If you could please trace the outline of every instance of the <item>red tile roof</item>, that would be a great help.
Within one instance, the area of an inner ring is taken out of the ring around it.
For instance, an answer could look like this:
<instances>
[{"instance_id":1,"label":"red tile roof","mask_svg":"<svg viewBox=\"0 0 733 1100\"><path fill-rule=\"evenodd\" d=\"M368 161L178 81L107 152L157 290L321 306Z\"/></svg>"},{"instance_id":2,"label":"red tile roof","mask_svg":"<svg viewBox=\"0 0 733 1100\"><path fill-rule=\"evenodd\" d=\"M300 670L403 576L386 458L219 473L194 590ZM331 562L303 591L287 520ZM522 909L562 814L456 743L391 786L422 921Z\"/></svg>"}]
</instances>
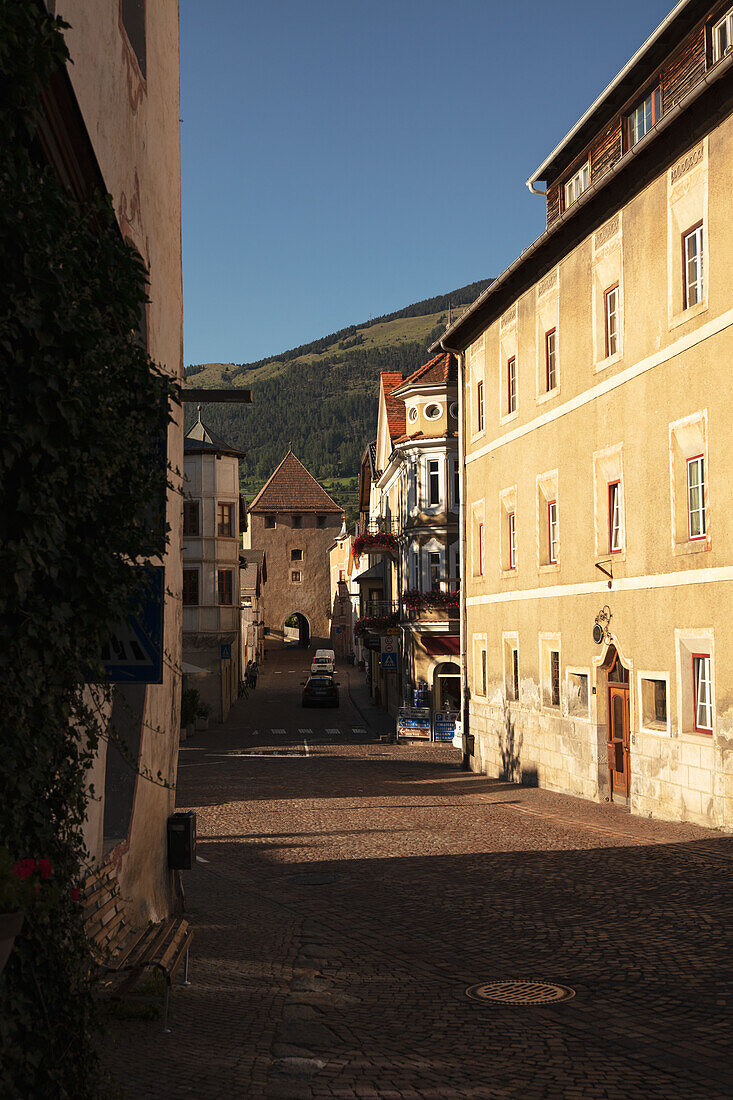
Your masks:
<instances>
[{"instance_id":1,"label":"red tile roof","mask_svg":"<svg viewBox=\"0 0 733 1100\"><path fill-rule=\"evenodd\" d=\"M431 359L405 379L400 388L419 383L426 384L443 384L458 383L458 365L456 356L448 352L442 352Z\"/></svg>"},{"instance_id":2,"label":"red tile roof","mask_svg":"<svg viewBox=\"0 0 733 1100\"><path fill-rule=\"evenodd\" d=\"M249 506L249 512L254 513L270 513L283 512L304 513L309 512L342 514L343 510L328 494L290 450Z\"/></svg>"},{"instance_id":3,"label":"red tile roof","mask_svg":"<svg viewBox=\"0 0 733 1100\"><path fill-rule=\"evenodd\" d=\"M386 371L380 373L380 381L384 391L388 426L391 440L405 431L405 404L400 399L392 396L392 391L401 386L403 379L400 371Z\"/></svg>"}]
</instances>

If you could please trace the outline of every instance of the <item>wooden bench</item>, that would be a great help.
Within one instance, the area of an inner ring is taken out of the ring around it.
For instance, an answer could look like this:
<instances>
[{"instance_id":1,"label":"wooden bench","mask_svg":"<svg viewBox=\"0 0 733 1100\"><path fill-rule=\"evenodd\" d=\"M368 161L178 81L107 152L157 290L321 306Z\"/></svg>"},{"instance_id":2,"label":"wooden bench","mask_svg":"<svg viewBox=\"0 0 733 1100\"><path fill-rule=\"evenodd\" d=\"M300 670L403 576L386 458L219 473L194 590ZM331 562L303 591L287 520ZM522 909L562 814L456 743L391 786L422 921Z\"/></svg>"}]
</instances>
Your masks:
<instances>
[{"instance_id":1,"label":"wooden bench","mask_svg":"<svg viewBox=\"0 0 733 1100\"><path fill-rule=\"evenodd\" d=\"M86 936L90 945L93 959L101 977L112 974L121 977L115 993L121 995L134 984L140 974L147 969L157 969L165 977L162 1031L168 1033L168 1004L172 977L182 960L184 964L183 985L189 985L188 976L189 949L194 935L185 918L172 918L140 928L133 928L127 918L125 902L120 893L116 869L109 860L86 878L83 889L83 907Z\"/></svg>"}]
</instances>

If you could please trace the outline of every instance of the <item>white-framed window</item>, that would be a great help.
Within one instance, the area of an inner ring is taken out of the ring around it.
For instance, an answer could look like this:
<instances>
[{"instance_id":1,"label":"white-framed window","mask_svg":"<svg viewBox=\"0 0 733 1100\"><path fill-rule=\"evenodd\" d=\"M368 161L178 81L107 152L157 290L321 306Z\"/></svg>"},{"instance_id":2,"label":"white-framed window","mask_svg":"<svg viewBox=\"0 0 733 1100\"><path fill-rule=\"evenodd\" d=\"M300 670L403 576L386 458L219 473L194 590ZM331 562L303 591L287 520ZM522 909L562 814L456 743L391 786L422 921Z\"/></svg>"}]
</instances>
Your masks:
<instances>
[{"instance_id":1,"label":"white-framed window","mask_svg":"<svg viewBox=\"0 0 733 1100\"><path fill-rule=\"evenodd\" d=\"M516 569L517 561L516 519L516 513L512 511L507 515L508 529L508 568L512 570Z\"/></svg>"},{"instance_id":2,"label":"white-framed window","mask_svg":"<svg viewBox=\"0 0 733 1100\"><path fill-rule=\"evenodd\" d=\"M452 497L451 500L451 509L457 511L460 506L460 470L459 459L455 456L451 456L450 461L450 480Z\"/></svg>"},{"instance_id":3,"label":"white-framed window","mask_svg":"<svg viewBox=\"0 0 733 1100\"><path fill-rule=\"evenodd\" d=\"M477 426L476 431L481 433L484 429L484 384L483 379L477 382L476 393Z\"/></svg>"},{"instance_id":4,"label":"white-framed window","mask_svg":"<svg viewBox=\"0 0 733 1100\"><path fill-rule=\"evenodd\" d=\"M696 653L692 654L693 668L694 710L695 714L694 727L697 732L712 733L713 723L711 660L709 653Z\"/></svg>"},{"instance_id":5,"label":"white-framed window","mask_svg":"<svg viewBox=\"0 0 733 1100\"><path fill-rule=\"evenodd\" d=\"M440 504L440 459L434 458L427 461L428 499L429 506L436 506Z\"/></svg>"},{"instance_id":6,"label":"white-framed window","mask_svg":"<svg viewBox=\"0 0 733 1100\"><path fill-rule=\"evenodd\" d=\"M429 551L427 555L427 570L428 592L439 592L441 589L442 567L441 562L441 553L438 551Z\"/></svg>"},{"instance_id":7,"label":"white-framed window","mask_svg":"<svg viewBox=\"0 0 733 1100\"><path fill-rule=\"evenodd\" d=\"M548 501L547 508L548 538L548 559L550 564L557 564L558 556L558 535L557 512L557 500Z\"/></svg>"},{"instance_id":8,"label":"white-framed window","mask_svg":"<svg viewBox=\"0 0 733 1100\"><path fill-rule=\"evenodd\" d=\"M733 46L733 8L731 8L719 22L714 25L712 32L713 60L718 62Z\"/></svg>"},{"instance_id":9,"label":"white-framed window","mask_svg":"<svg viewBox=\"0 0 733 1100\"><path fill-rule=\"evenodd\" d=\"M703 223L701 222L684 233L682 242L683 252L683 309L687 309L704 300L704 252Z\"/></svg>"},{"instance_id":10,"label":"white-framed window","mask_svg":"<svg viewBox=\"0 0 733 1100\"><path fill-rule=\"evenodd\" d=\"M582 193L588 188L590 180L590 165L588 161L565 183L565 207L566 209L579 198Z\"/></svg>"},{"instance_id":11,"label":"white-framed window","mask_svg":"<svg viewBox=\"0 0 733 1100\"><path fill-rule=\"evenodd\" d=\"M659 120L661 116L661 89L659 85L642 100L627 117L627 128L628 148L632 148Z\"/></svg>"},{"instance_id":12,"label":"white-framed window","mask_svg":"<svg viewBox=\"0 0 733 1100\"><path fill-rule=\"evenodd\" d=\"M624 546L623 531L622 490L621 480L608 483L609 546L609 553L618 553L622 551Z\"/></svg>"},{"instance_id":13,"label":"white-framed window","mask_svg":"<svg viewBox=\"0 0 733 1100\"><path fill-rule=\"evenodd\" d=\"M617 283L604 292L605 343L605 353L607 358L616 354L618 350L618 304L619 288Z\"/></svg>"},{"instance_id":14,"label":"white-framed window","mask_svg":"<svg viewBox=\"0 0 733 1100\"><path fill-rule=\"evenodd\" d=\"M707 532L705 502L705 482L704 455L701 454L687 460L687 491L688 513L688 534L691 541L704 539Z\"/></svg>"},{"instance_id":15,"label":"white-framed window","mask_svg":"<svg viewBox=\"0 0 733 1100\"><path fill-rule=\"evenodd\" d=\"M714 631L710 628L675 628L677 691L677 716L680 734L689 736L700 735L712 736L715 728L715 658Z\"/></svg>"},{"instance_id":16,"label":"white-framed window","mask_svg":"<svg viewBox=\"0 0 733 1100\"><path fill-rule=\"evenodd\" d=\"M478 527L478 574L483 576L484 570L484 540L485 542L484 526L484 522L479 522Z\"/></svg>"},{"instance_id":17,"label":"white-framed window","mask_svg":"<svg viewBox=\"0 0 733 1100\"><path fill-rule=\"evenodd\" d=\"M545 334L545 373L546 391L548 392L556 388L557 384L556 354L557 336L557 329L553 328Z\"/></svg>"},{"instance_id":18,"label":"white-framed window","mask_svg":"<svg viewBox=\"0 0 733 1100\"><path fill-rule=\"evenodd\" d=\"M418 416L418 410L416 406L410 406L408 410L408 421L412 422L416 421Z\"/></svg>"}]
</instances>

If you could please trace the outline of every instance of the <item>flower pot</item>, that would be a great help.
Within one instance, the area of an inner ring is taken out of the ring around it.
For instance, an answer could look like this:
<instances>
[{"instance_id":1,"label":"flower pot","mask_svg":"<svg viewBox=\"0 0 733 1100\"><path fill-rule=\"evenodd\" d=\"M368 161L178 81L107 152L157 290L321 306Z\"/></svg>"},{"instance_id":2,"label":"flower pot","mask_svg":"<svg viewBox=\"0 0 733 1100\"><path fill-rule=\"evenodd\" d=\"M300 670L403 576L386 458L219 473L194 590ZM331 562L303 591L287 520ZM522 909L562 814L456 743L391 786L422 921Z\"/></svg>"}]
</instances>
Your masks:
<instances>
[{"instance_id":1,"label":"flower pot","mask_svg":"<svg viewBox=\"0 0 733 1100\"><path fill-rule=\"evenodd\" d=\"M20 933L24 920L25 912L22 910L11 913L0 913L0 972L2 972L11 952L16 936Z\"/></svg>"}]
</instances>

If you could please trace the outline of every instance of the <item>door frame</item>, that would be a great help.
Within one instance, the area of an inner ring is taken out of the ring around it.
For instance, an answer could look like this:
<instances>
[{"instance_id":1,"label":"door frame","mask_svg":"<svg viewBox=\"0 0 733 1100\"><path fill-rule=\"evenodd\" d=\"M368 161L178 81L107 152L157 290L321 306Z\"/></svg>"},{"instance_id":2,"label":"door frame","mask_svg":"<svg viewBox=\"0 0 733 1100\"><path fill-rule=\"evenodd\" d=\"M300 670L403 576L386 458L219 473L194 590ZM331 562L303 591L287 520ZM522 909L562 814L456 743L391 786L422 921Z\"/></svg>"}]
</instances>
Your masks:
<instances>
[{"instance_id":1,"label":"door frame","mask_svg":"<svg viewBox=\"0 0 733 1100\"><path fill-rule=\"evenodd\" d=\"M606 737L610 800L628 805L630 798L630 744L631 740L630 713L631 669L622 661L617 646L609 647L609 654L613 649L613 656L607 665L608 653L603 664L606 680L607 728ZM621 737L615 736L613 699L620 697L623 701ZM617 665L622 669L625 677L623 680L610 680L610 675ZM623 776L625 783L621 786L614 786L614 776ZM619 762L623 765L620 770L616 766Z\"/></svg>"}]
</instances>

